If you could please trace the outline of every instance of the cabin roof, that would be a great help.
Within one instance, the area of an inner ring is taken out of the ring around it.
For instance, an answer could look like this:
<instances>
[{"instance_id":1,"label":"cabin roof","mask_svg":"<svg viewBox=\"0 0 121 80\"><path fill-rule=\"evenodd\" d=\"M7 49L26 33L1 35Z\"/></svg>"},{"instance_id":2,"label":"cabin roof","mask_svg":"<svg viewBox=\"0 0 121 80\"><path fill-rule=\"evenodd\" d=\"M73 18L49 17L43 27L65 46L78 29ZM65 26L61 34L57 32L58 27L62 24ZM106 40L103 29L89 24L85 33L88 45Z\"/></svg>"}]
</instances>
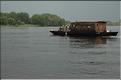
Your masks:
<instances>
[{"instance_id":1,"label":"cabin roof","mask_svg":"<svg viewBox=\"0 0 121 80\"><path fill-rule=\"evenodd\" d=\"M97 21L97 23L108 23L105 21Z\"/></svg>"},{"instance_id":2,"label":"cabin roof","mask_svg":"<svg viewBox=\"0 0 121 80\"><path fill-rule=\"evenodd\" d=\"M79 22L71 22L71 24L75 24L82 23L108 23L105 21L81 21Z\"/></svg>"}]
</instances>

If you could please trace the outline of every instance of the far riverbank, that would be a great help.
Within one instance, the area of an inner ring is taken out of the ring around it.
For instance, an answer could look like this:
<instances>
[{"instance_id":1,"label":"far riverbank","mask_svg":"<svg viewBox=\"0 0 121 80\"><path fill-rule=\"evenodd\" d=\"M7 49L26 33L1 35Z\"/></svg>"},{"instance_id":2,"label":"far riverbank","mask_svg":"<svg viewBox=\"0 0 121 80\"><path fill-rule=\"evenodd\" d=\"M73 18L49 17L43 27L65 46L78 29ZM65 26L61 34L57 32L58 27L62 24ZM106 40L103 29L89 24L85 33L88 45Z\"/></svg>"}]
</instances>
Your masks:
<instances>
[{"instance_id":1,"label":"far riverbank","mask_svg":"<svg viewBox=\"0 0 121 80\"><path fill-rule=\"evenodd\" d=\"M59 26L43 26L30 24L25 24L21 25L1 25L1 27L9 27L7 26L12 27L61 27ZM119 25L106 25L109 26L121 26Z\"/></svg>"}]
</instances>

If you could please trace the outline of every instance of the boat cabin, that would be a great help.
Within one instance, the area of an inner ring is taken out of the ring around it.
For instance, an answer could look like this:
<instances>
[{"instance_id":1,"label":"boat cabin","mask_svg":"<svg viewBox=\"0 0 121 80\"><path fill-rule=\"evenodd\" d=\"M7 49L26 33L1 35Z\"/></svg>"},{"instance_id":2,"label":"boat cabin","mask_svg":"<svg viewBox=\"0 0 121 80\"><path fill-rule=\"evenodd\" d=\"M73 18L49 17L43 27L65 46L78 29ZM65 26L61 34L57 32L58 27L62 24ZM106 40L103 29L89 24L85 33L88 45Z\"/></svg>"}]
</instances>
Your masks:
<instances>
[{"instance_id":1,"label":"boat cabin","mask_svg":"<svg viewBox=\"0 0 121 80\"><path fill-rule=\"evenodd\" d=\"M99 21L95 22L72 22L69 27L70 32L71 31L74 31L79 32L77 31L82 32L106 32L106 22L104 21Z\"/></svg>"},{"instance_id":2,"label":"boat cabin","mask_svg":"<svg viewBox=\"0 0 121 80\"><path fill-rule=\"evenodd\" d=\"M55 35L62 35L77 36L115 36L119 33L117 32L110 32L106 30L106 23L108 22L102 21L99 21L95 22L71 22L70 24L63 27L60 27L58 31L49 31Z\"/></svg>"}]
</instances>

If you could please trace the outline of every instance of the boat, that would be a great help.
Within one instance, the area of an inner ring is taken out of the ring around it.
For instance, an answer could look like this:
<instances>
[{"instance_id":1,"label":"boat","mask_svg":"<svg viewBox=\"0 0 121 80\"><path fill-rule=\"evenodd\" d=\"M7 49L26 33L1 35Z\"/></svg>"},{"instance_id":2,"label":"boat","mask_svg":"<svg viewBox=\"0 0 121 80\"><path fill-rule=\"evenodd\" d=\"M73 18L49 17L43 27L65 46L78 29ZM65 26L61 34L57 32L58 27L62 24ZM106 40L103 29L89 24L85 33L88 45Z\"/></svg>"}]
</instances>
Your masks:
<instances>
[{"instance_id":1,"label":"boat","mask_svg":"<svg viewBox=\"0 0 121 80\"><path fill-rule=\"evenodd\" d=\"M106 23L108 22L104 21L98 21L94 22L71 22L70 24L63 27L60 27L59 30L53 30L49 31L54 35L65 36L115 36L119 33L117 32L112 32L106 29Z\"/></svg>"}]
</instances>

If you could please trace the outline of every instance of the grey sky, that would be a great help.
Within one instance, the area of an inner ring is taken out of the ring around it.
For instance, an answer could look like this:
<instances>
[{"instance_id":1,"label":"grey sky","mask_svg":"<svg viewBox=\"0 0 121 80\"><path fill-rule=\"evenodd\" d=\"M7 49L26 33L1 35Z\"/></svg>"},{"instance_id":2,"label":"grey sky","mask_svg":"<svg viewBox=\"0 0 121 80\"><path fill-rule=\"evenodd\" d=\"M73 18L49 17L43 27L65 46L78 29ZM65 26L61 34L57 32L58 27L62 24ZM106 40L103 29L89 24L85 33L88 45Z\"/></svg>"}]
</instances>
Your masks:
<instances>
[{"instance_id":1,"label":"grey sky","mask_svg":"<svg viewBox=\"0 0 121 80\"><path fill-rule=\"evenodd\" d=\"M121 7L120 5L120 1L1 1L1 11L5 12L9 12L13 11L18 12L26 12L30 14L31 15L35 14L50 13L59 15L61 17L66 19L67 20L76 21L99 20L119 20L120 18L120 10L121 12L120 7Z\"/></svg>"}]
</instances>

